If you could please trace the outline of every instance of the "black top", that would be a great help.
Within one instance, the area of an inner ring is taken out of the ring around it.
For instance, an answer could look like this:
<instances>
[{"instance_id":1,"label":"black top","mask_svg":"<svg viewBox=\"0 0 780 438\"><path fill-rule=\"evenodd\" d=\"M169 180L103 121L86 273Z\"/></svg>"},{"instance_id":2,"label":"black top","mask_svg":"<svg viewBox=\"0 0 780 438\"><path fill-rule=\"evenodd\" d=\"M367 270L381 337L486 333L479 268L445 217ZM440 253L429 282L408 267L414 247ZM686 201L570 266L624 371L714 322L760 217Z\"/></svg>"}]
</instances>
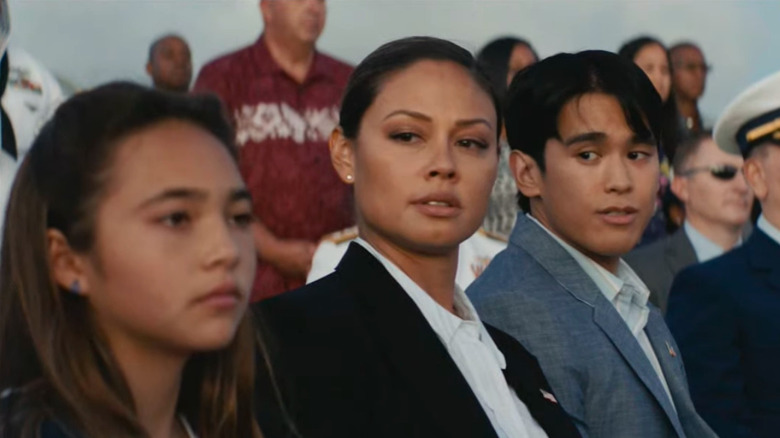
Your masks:
<instances>
[{"instance_id":1,"label":"black top","mask_svg":"<svg viewBox=\"0 0 780 438\"><path fill-rule=\"evenodd\" d=\"M12 392L0 398L0 435L3 438L17 438L21 437L18 426L12 418L14 414L13 410L19 398L17 394ZM38 435L41 438L79 438L81 436L67 430L67 428L63 426L61 422L54 420L47 420L42 423Z\"/></svg>"},{"instance_id":2,"label":"black top","mask_svg":"<svg viewBox=\"0 0 780 438\"><path fill-rule=\"evenodd\" d=\"M269 351L276 361L275 368L289 413L303 438L331 437L380 438L497 437L478 400L445 347L413 301L376 258L353 242L333 274L302 288L256 304L254 308L260 322L270 329ZM552 392L535 358L519 343L501 331L486 325L487 330L507 360L504 377L549 437L579 437L578 433L570 419L558 404L544 397L542 391ZM260 373L258 389L258 416L261 427L268 436L291 436L271 425L279 416L279 406Z\"/></svg>"}]
</instances>

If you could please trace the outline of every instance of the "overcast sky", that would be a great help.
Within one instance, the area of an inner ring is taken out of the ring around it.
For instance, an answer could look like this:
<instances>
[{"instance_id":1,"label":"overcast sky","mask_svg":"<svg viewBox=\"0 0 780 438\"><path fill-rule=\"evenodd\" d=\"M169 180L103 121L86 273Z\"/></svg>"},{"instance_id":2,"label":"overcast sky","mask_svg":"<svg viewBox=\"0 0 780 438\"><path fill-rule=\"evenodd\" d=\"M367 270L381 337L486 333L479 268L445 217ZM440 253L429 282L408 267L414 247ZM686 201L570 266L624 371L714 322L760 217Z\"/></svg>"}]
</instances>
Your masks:
<instances>
[{"instance_id":1,"label":"overcast sky","mask_svg":"<svg viewBox=\"0 0 780 438\"><path fill-rule=\"evenodd\" d=\"M354 64L384 41L408 35L433 35L454 40L473 51L498 35L513 34L530 39L542 57L562 51L590 49L616 50L623 41L639 34L653 34L669 44L685 38L699 42L713 68L702 104L703 112L712 120L745 85L780 69L780 32L776 31L780 18L780 1L728 0L328 0L329 13L327 26L319 45L322 50ZM119 78L148 82L143 70L149 44L156 36L173 31L182 34L191 43L195 72L211 57L255 41L262 28L257 0L10 0L12 44L25 48L57 74L82 88Z\"/></svg>"}]
</instances>

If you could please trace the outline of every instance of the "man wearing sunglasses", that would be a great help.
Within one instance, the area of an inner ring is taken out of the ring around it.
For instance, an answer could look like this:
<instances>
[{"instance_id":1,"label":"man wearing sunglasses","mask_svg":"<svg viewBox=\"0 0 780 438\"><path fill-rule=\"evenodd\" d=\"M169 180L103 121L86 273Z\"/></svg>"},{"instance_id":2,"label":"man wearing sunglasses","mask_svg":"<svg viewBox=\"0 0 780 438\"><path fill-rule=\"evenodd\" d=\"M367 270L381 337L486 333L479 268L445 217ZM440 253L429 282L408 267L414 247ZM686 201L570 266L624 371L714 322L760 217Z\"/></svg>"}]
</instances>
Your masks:
<instances>
[{"instance_id":1,"label":"man wearing sunglasses","mask_svg":"<svg viewBox=\"0 0 780 438\"><path fill-rule=\"evenodd\" d=\"M777 437L780 430L780 304L780 72L746 89L730 104L716 125L715 138L721 149L745 157L744 174L763 210L751 237L740 247L716 259L683 270L674 281L669 297L667 321L679 345L690 384L691 394L698 411L721 437Z\"/></svg>"},{"instance_id":2,"label":"man wearing sunglasses","mask_svg":"<svg viewBox=\"0 0 780 438\"><path fill-rule=\"evenodd\" d=\"M626 260L652 292L648 301L656 304L665 314L669 290L674 278L682 269L697 263L702 263L721 255L741 243L744 227L750 216L753 195L742 173L743 157L721 151L709 134L697 134L678 145L672 165L674 175L670 189L683 203L686 216L685 223L673 235L637 249L627 256Z\"/></svg>"}]
</instances>

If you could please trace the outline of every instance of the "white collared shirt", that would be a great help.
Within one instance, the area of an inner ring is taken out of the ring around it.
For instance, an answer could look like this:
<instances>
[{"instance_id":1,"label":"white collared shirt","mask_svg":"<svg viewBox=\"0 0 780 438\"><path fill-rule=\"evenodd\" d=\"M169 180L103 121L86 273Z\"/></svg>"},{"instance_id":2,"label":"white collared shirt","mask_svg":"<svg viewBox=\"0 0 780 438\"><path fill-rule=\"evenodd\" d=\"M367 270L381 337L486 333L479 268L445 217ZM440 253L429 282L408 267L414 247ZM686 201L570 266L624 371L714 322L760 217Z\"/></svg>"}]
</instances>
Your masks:
<instances>
[{"instance_id":1,"label":"white collared shirt","mask_svg":"<svg viewBox=\"0 0 780 438\"><path fill-rule=\"evenodd\" d=\"M645 330L649 314L647 303L650 293L647 287L624 260L619 259L617 276L606 269L564 241L549 230L534 217L527 215L527 217L543 229L561 245L574 259L594 282L607 300L613 305L636 339L645 354L658 377L673 407L674 403L665 376Z\"/></svg>"},{"instance_id":2,"label":"white collared shirt","mask_svg":"<svg viewBox=\"0 0 780 438\"><path fill-rule=\"evenodd\" d=\"M694 227L686 220L683 225L686 235L691 243L699 263L703 263L724 254L725 250L705 236ZM742 242L741 236L735 246L735 247L739 246Z\"/></svg>"},{"instance_id":3,"label":"white collared shirt","mask_svg":"<svg viewBox=\"0 0 780 438\"><path fill-rule=\"evenodd\" d=\"M416 305L439 338L456 364L479 401L497 434L501 438L540 438L548 436L532 416L526 405L518 398L514 390L508 385L502 372L506 367L505 358L495 344L480 320L471 302L459 287L455 286L454 304L455 312L463 318L456 316L440 305L432 298L399 268L363 239L359 238L354 240L380 261L391 276L395 279Z\"/></svg>"},{"instance_id":4,"label":"white collared shirt","mask_svg":"<svg viewBox=\"0 0 780 438\"><path fill-rule=\"evenodd\" d=\"M769 236L773 240L780 245L780 229L779 229L773 225L761 214L758 220L757 225L758 228Z\"/></svg>"}]
</instances>

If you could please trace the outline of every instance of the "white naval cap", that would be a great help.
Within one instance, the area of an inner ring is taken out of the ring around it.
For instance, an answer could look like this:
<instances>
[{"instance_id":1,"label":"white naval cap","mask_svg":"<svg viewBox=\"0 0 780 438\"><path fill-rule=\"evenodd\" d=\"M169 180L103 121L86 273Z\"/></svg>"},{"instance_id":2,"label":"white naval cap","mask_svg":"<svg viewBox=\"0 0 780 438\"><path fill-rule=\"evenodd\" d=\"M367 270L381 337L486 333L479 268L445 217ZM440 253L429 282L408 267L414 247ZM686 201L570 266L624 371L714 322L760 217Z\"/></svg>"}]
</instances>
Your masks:
<instances>
[{"instance_id":1,"label":"white naval cap","mask_svg":"<svg viewBox=\"0 0 780 438\"><path fill-rule=\"evenodd\" d=\"M714 129L714 138L719 147L726 152L747 156L752 148L768 141L780 144L780 71L755 83L737 96L726 108L718 120Z\"/></svg>"}]
</instances>

